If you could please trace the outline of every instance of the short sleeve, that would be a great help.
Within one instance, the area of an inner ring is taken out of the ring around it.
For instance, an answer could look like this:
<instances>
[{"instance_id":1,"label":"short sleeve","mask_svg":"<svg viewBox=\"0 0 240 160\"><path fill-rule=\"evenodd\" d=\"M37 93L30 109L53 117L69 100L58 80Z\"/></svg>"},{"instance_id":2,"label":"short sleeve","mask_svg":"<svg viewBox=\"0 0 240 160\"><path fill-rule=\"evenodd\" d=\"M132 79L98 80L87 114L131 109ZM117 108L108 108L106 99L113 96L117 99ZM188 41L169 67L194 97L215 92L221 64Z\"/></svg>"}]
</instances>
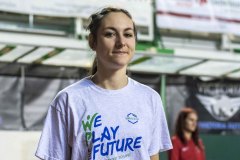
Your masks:
<instances>
[{"instance_id":1,"label":"short sleeve","mask_svg":"<svg viewBox=\"0 0 240 160\"><path fill-rule=\"evenodd\" d=\"M41 159L48 160L63 160L70 159L70 148L68 145L66 123L65 116L58 110L54 107L50 105L48 112L45 122L40 140L38 146L37 150L35 155L39 158Z\"/></svg>"},{"instance_id":2,"label":"short sleeve","mask_svg":"<svg viewBox=\"0 0 240 160\"><path fill-rule=\"evenodd\" d=\"M154 113L152 125L152 133L151 142L149 150L149 155L151 156L156 154L167 150L172 149L172 145L170 137L167 123L165 114L160 96L157 94L153 99L154 111L155 109Z\"/></svg>"}]
</instances>

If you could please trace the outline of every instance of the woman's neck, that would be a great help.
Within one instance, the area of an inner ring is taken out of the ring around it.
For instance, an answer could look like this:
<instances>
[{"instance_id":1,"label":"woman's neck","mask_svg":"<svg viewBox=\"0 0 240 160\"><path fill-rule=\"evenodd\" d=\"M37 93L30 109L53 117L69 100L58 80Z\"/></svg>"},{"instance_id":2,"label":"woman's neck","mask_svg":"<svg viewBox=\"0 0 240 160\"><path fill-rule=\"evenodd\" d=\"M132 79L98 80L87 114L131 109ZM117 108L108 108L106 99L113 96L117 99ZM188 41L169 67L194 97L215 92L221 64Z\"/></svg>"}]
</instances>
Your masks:
<instances>
[{"instance_id":1,"label":"woman's neck","mask_svg":"<svg viewBox=\"0 0 240 160\"><path fill-rule=\"evenodd\" d=\"M126 70L120 70L113 72L101 72L101 70L98 70L91 78L92 81L97 85L103 88L113 90L119 89L125 87L128 83L128 78L126 74Z\"/></svg>"},{"instance_id":2,"label":"woman's neck","mask_svg":"<svg viewBox=\"0 0 240 160\"><path fill-rule=\"evenodd\" d=\"M192 132L187 131L183 131L184 135L184 137L187 141L191 139L192 137Z\"/></svg>"}]
</instances>

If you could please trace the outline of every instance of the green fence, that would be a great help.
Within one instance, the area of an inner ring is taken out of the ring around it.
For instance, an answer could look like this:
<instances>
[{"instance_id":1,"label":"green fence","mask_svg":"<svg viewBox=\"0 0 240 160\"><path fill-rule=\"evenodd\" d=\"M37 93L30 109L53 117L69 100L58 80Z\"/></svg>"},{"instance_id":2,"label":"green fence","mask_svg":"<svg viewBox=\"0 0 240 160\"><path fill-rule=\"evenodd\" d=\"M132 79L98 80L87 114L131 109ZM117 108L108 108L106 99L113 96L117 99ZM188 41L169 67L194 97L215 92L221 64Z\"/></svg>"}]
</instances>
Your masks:
<instances>
[{"instance_id":1,"label":"green fence","mask_svg":"<svg viewBox=\"0 0 240 160\"><path fill-rule=\"evenodd\" d=\"M199 137L201 137L204 143L206 152L206 160L240 160L240 136L238 135L223 135L225 136L219 135L202 135ZM160 160L167 160L167 154L168 153L164 152L160 154Z\"/></svg>"}]
</instances>

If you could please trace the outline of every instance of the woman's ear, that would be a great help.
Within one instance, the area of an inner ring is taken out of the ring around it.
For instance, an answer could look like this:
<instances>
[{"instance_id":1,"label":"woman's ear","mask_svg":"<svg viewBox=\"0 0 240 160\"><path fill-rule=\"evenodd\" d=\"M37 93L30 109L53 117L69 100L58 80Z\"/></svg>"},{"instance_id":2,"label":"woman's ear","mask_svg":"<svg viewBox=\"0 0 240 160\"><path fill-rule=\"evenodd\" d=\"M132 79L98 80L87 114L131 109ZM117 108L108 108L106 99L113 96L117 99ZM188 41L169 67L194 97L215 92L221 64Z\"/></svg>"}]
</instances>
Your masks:
<instances>
[{"instance_id":1,"label":"woman's ear","mask_svg":"<svg viewBox=\"0 0 240 160\"><path fill-rule=\"evenodd\" d=\"M96 47L96 43L92 34L89 34L88 38L88 42L91 49L95 51Z\"/></svg>"}]
</instances>

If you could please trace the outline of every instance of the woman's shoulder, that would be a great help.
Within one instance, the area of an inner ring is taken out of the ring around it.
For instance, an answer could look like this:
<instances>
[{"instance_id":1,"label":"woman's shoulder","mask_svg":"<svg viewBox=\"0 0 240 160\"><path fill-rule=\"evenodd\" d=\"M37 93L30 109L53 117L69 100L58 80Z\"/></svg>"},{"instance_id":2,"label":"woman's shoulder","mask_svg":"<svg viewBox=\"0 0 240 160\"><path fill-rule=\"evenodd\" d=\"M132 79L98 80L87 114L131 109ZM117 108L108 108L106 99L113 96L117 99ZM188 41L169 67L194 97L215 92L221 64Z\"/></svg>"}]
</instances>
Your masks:
<instances>
[{"instance_id":1,"label":"woman's shoulder","mask_svg":"<svg viewBox=\"0 0 240 160\"><path fill-rule=\"evenodd\" d=\"M65 106L71 106L70 104L76 103L81 101L82 97L87 91L85 89L88 85L89 82L88 82L87 78L84 78L66 87L58 92L50 104L52 106L56 108L57 106L58 110L65 110L64 107Z\"/></svg>"},{"instance_id":2,"label":"woman's shoulder","mask_svg":"<svg viewBox=\"0 0 240 160\"><path fill-rule=\"evenodd\" d=\"M179 144L181 144L181 142L180 138L176 135L175 135L171 137L172 143Z\"/></svg>"},{"instance_id":3,"label":"woman's shoulder","mask_svg":"<svg viewBox=\"0 0 240 160\"><path fill-rule=\"evenodd\" d=\"M58 92L55 98L55 100L57 99L59 100L68 98L69 96L74 97L74 95L81 95L82 91L83 93L85 89L86 88L90 85L89 84L87 77L85 78L84 78L64 88Z\"/></svg>"},{"instance_id":4,"label":"woman's shoulder","mask_svg":"<svg viewBox=\"0 0 240 160\"><path fill-rule=\"evenodd\" d=\"M178 136L175 135L171 137L172 141L179 141L180 140Z\"/></svg>"},{"instance_id":5,"label":"woman's shoulder","mask_svg":"<svg viewBox=\"0 0 240 160\"><path fill-rule=\"evenodd\" d=\"M141 92L147 92L148 94L159 95L154 89L146 85L131 78L129 78L130 82L131 82L133 87L135 87L135 89Z\"/></svg>"},{"instance_id":6,"label":"woman's shoulder","mask_svg":"<svg viewBox=\"0 0 240 160\"><path fill-rule=\"evenodd\" d=\"M204 145L202 139L200 137L198 140L200 147L204 149Z\"/></svg>"},{"instance_id":7,"label":"woman's shoulder","mask_svg":"<svg viewBox=\"0 0 240 160\"><path fill-rule=\"evenodd\" d=\"M184 147L184 145L180 139L177 135L175 135L171 137L172 142L173 146L173 148L180 148Z\"/></svg>"},{"instance_id":8,"label":"woman's shoulder","mask_svg":"<svg viewBox=\"0 0 240 160\"><path fill-rule=\"evenodd\" d=\"M88 77L86 77L82 79L75 82L59 91L59 94L70 93L75 92L79 92L83 90L84 90L84 88L88 87L90 83Z\"/></svg>"}]
</instances>

